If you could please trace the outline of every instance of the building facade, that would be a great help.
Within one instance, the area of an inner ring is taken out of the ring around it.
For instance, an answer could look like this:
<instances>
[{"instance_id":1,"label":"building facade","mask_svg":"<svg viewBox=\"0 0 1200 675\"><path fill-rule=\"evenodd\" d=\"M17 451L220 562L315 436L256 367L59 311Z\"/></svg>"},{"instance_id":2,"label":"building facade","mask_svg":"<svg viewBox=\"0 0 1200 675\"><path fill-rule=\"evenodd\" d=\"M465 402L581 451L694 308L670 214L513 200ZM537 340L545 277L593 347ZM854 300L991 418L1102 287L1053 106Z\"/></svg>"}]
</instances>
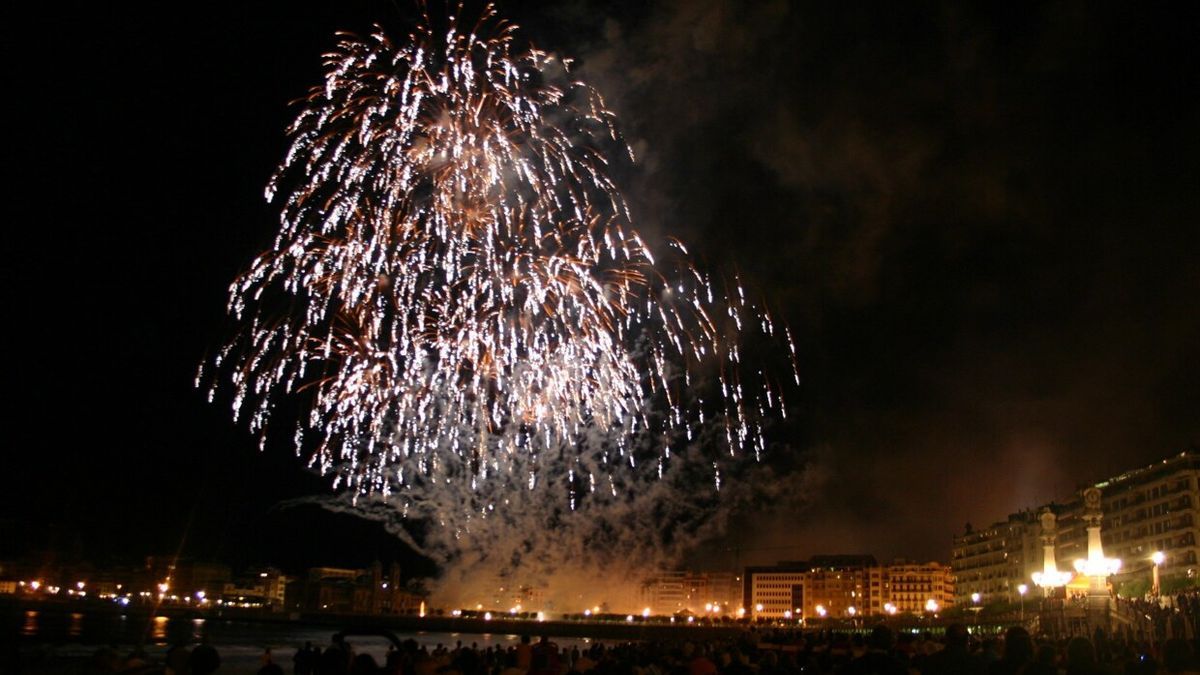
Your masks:
<instances>
[{"instance_id":1,"label":"building facade","mask_svg":"<svg viewBox=\"0 0 1200 675\"><path fill-rule=\"evenodd\" d=\"M286 588L291 579L276 568L268 567L250 569L244 574L225 584L220 597L222 604L256 608L266 608L275 611L282 611L286 608L285 601Z\"/></svg>"},{"instance_id":2,"label":"building facade","mask_svg":"<svg viewBox=\"0 0 1200 675\"><path fill-rule=\"evenodd\" d=\"M884 611L888 613L908 613L919 614L931 611L936 612L955 605L955 580L951 567L935 562L919 563L901 560L896 561L884 568L882 597Z\"/></svg>"},{"instance_id":3,"label":"building facade","mask_svg":"<svg viewBox=\"0 0 1200 675\"><path fill-rule=\"evenodd\" d=\"M1123 560L1122 571L1112 579L1117 584L1151 577L1153 563L1150 558L1156 551L1164 554L1160 572L1164 579L1196 578L1200 549L1200 519L1197 514L1200 503L1200 453L1192 449L1148 466L1127 472L1096 484L1100 490L1103 515L1101 534L1106 555ZM1065 560L1086 557L1086 534L1077 515L1082 507L1077 497L1071 504L1070 515L1065 525L1060 515L1059 557Z\"/></svg>"},{"instance_id":4,"label":"building facade","mask_svg":"<svg viewBox=\"0 0 1200 675\"><path fill-rule=\"evenodd\" d=\"M758 619L803 618L803 609L805 605L805 588L811 566L803 562L782 562L774 566L746 567L743 576L743 615ZM800 611L800 616L796 616L796 611Z\"/></svg>"},{"instance_id":5,"label":"building facade","mask_svg":"<svg viewBox=\"0 0 1200 675\"><path fill-rule=\"evenodd\" d=\"M1122 570L1109 580L1119 589L1132 582L1139 582L1129 588L1147 586L1153 570L1152 556L1156 551L1165 554L1159 570L1163 578L1178 581L1196 579L1200 572L1200 452L1192 449L1145 467L1138 468L1082 488L1061 500L1012 515L1008 519L981 530L969 531L954 538L952 561L958 602L966 604L973 593L979 593L984 603L996 600L1017 601L1020 597L1016 590L1023 584L1034 594L1032 573L1042 569L1044 555L1038 542L1043 532L1036 514L1047 509L1056 515L1057 529L1053 548L1058 565L1069 570L1073 562L1089 556L1083 491L1092 487L1101 490L1101 537L1105 556L1122 559Z\"/></svg>"},{"instance_id":6,"label":"building facade","mask_svg":"<svg viewBox=\"0 0 1200 675\"><path fill-rule=\"evenodd\" d=\"M741 577L735 573L721 572L663 571L643 581L641 596L643 606L649 608L652 614L663 615L684 613L698 615L708 614L733 616L742 604Z\"/></svg>"},{"instance_id":7,"label":"building facade","mask_svg":"<svg viewBox=\"0 0 1200 675\"><path fill-rule=\"evenodd\" d=\"M746 615L756 619L805 619L866 617L905 612L920 613L942 610L955 604L953 572L949 566L936 562L919 563L901 560L882 566L870 555L827 555L814 557L807 561L783 562L775 566L746 568L744 575L744 606Z\"/></svg>"},{"instance_id":8,"label":"building facade","mask_svg":"<svg viewBox=\"0 0 1200 675\"><path fill-rule=\"evenodd\" d=\"M1016 602L1020 600L1020 584L1029 585L1032 573L1042 568L1041 530L1035 510L1010 514L1007 519L978 530L968 528L965 534L954 536L951 563L957 603L969 605L972 595L978 593L982 604L997 602Z\"/></svg>"},{"instance_id":9,"label":"building facade","mask_svg":"<svg viewBox=\"0 0 1200 675\"><path fill-rule=\"evenodd\" d=\"M286 603L289 610L352 614L417 614L422 598L404 588L401 583L399 565L392 565L386 575L381 564L377 562L367 569L311 568L306 578L294 582L287 587L288 598Z\"/></svg>"}]
</instances>

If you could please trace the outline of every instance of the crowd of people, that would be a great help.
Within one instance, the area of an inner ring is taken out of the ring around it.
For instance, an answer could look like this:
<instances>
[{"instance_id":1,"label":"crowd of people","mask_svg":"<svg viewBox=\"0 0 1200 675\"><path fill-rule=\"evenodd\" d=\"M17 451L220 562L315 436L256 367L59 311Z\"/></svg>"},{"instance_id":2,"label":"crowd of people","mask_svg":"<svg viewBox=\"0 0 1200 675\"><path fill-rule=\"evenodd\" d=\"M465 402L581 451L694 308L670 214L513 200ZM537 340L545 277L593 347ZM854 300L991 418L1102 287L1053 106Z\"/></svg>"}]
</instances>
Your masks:
<instances>
[{"instance_id":1,"label":"crowd of people","mask_svg":"<svg viewBox=\"0 0 1200 675\"><path fill-rule=\"evenodd\" d=\"M297 650L292 660L293 675L800 675L808 673L838 675L1072 675L1200 673L1193 644L1179 637L1156 644L1132 641L1098 632L1091 638L1078 636L1064 640L1034 640L1024 628L1014 627L994 638L974 639L963 625L954 624L938 640L928 634L896 633L881 624L868 633L812 632L746 632L736 639L710 642L644 642L560 648L546 637L535 643L526 638L511 648L460 645L427 649L410 640L388 652L382 664L368 653L356 653L351 644L338 641L321 651L309 645ZM259 675L281 675L278 666L268 658ZM167 671L172 675L195 675L187 671Z\"/></svg>"},{"instance_id":2,"label":"crowd of people","mask_svg":"<svg viewBox=\"0 0 1200 675\"><path fill-rule=\"evenodd\" d=\"M979 638L960 624L951 624L938 638L928 633L896 632L882 624L867 632L749 630L732 639L712 641L650 641L561 647L545 637L535 642L527 637L511 647L465 645L425 647L411 640L390 648L381 662L367 652L357 652L352 643L338 640L323 649L308 644L293 651L266 651L257 675L350 675L958 675L1148 675L1162 673L1200 675L1195 643L1179 636L1158 642L1131 640L1124 635L1097 631L1091 636L1056 640L1035 639L1022 627L1012 627L1001 635ZM220 656L211 645L172 647L163 663L150 663L136 651L123 660L110 650L100 650L79 672L89 675L209 675L222 673Z\"/></svg>"},{"instance_id":3,"label":"crowd of people","mask_svg":"<svg viewBox=\"0 0 1200 675\"><path fill-rule=\"evenodd\" d=\"M1132 625L1136 625L1138 630L1161 640L1171 637L1188 637L1200 634L1200 594L1193 589L1182 593L1151 598L1117 599L1118 611L1126 615Z\"/></svg>"}]
</instances>

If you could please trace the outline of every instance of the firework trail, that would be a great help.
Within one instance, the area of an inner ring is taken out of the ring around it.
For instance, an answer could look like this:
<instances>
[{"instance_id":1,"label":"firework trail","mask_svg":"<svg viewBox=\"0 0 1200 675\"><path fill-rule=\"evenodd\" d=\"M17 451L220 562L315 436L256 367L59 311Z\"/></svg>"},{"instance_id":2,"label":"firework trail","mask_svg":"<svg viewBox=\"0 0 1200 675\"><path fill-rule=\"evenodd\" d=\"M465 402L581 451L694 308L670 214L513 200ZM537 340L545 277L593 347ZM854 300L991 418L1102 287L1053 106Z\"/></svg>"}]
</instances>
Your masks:
<instances>
[{"instance_id":1,"label":"firework trail","mask_svg":"<svg viewBox=\"0 0 1200 675\"><path fill-rule=\"evenodd\" d=\"M689 264L683 244L671 241L668 259L657 261L631 225L628 209L610 175L609 161L629 152L598 92L569 76L569 62L514 42L514 29L488 7L471 31L453 18L439 31L427 15L405 42L396 45L379 30L365 39L344 35L326 59L325 83L311 91L289 131L291 146L265 193L281 207L280 230L273 244L231 285L229 311L244 329L213 359L214 372L230 376L233 409L264 442L274 406L282 397L299 396L307 411L294 433L297 452L354 499L387 504L388 511L437 523L456 538L532 493L548 493L571 510L605 502L642 481L627 477L646 456L633 445L652 446L655 475L669 467L673 439L693 442L700 427L720 430L703 465L719 490L721 458L763 450L762 421L783 408L779 383L743 366L738 334L755 331L791 345L791 337L748 303L740 284L717 285ZM693 379L702 375L714 383L712 397L694 395Z\"/></svg>"}]
</instances>

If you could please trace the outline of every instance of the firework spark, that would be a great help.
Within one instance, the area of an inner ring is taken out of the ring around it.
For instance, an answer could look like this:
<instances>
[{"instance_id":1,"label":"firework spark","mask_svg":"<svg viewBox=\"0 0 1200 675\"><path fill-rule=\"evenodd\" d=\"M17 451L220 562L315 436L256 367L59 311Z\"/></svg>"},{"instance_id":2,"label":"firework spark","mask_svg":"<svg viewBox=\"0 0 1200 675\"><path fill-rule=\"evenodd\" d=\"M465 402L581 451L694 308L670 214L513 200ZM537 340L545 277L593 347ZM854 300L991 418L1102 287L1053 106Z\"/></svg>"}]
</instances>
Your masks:
<instances>
[{"instance_id":1,"label":"firework spark","mask_svg":"<svg viewBox=\"0 0 1200 675\"><path fill-rule=\"evenodd\" d=\"M598 92L569 76L569 61L515 43L514 30L489 7L472 30L453 19L440 31L428 17L399 45L378 30L365 39L344 35L326 59L325 83L311 91L290 129L291 147L265 192L281 208L281 227L273 244L231 285L229 311L244 328L214 359L217 372L230 374L234 417L243 416L264 442L277 401L289 395L301 395L308 411L294 432L297 451L351 494L385 499L403 514L414 510L459 532L473 519L485 519L511 501L512 490L561 489L570 508L627 484L619 475L638 461L630 439L691 437L704 423L719 423L727 453L763 450L762 420L784 407L779 386L760 371L746 377L737 336L743 329L791 340L748 303L740 284L717 285L690 264L682 243L670 242L668 260L658 261L631 225L629 211L610 175L609 162L629 152ZM699 372L712 377L721 392L706 403L690 390ZM672 456L664 441L658 455L659 473ZM720 488L719 464L712 460L711 479Z\"/></svg>"}]
</instances>

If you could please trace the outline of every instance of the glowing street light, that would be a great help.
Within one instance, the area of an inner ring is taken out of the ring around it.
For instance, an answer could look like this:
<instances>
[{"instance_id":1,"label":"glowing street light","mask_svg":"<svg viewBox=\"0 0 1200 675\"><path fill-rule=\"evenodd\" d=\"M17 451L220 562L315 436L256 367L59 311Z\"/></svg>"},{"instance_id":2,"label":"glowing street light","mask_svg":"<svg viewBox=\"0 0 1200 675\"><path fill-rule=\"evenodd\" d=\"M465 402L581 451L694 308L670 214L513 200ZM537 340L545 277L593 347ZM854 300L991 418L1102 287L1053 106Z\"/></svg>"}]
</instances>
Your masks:
<instances>
[{"instance_id":1,"label":"glowing street light","mask_svg":"<svg viewBox=\"0 0 1200 675\"><path fill-rule=\"evenodd\" d=\"M1104 557L1094 558L1089 557L1088 559L1077 559L1074 563L1077 572L1086 576L1098 578L1102 579L1117 573L1121 567L1121 560L1117 559Z\"/></svg>"},{"instance_id":2,"label":"glowing street light","mask_svg":"<svg viewBox=\"0 0 1200 675\"><path fill-rule=\"evenodd\" d=\"M1025 608L1024 602L1025 596L1028 591L1028 586L1025 584L1018 585L1017 590L1020 596L1021 600L1020 618L1022 623L1024 622L1024 606Z\"/></svg>"},{"instance_id":3,"label":"glowing street light","mask_svg":"<svg viewBox=\"0 0 1200 675\"><path fill-rule=\"evenodd\" d=\"M827 614L827 609L823 605L819 604L815 606L815 610L820 618L824 618Z\"/></svg>"},{"instance_id":4,"label":"glowing street light","mask_svg":"<svg viewBox=\"0 0 1200 675\"><path fill-rule=\"evenodd\" d=\"M1155 551L1151 557L1153 563L1152 574L1152 593L1155 598L1160 597L1160 577L1159 568L1165 559L1165 554L1161 551Z\"/></svg>"},{"instance_id":5,"label":"glowing street light","mask_svg":"<svg viewBox=\"0 0 1200 675\"><path fill-rule=\"evenodd\" d=\"M1086 527L1088 540L1087 558L1076 560L1074 566L1077 572L1090 578L1089 595L1104 595L1108 577L1119 572L1122 564L1120 559L1104 557L1101 533L1101 524L1103 518L1100 489L1093 487L1084 491L1084 501L1086 510L1083 517Z\"/></svg>"},{"instance_id":6,"label":"glowing street light","mask_svg":"<svg viewBox=\"0 0 1200 675\"><path fill-rule=\"evenodd\" d=\"M1056 516L1051 510L1047 509L1040 515L1042 533L1043 555L1043 570L1039 572L1034 572L1031 576L1033 583L1043 589L1044 594L1049 597L1053 589L1066 586L1073 579L1073 574L1068 571L1059 571L1057 567L1055 550L1056 528Z\"/></svg>"}]
</instances>

